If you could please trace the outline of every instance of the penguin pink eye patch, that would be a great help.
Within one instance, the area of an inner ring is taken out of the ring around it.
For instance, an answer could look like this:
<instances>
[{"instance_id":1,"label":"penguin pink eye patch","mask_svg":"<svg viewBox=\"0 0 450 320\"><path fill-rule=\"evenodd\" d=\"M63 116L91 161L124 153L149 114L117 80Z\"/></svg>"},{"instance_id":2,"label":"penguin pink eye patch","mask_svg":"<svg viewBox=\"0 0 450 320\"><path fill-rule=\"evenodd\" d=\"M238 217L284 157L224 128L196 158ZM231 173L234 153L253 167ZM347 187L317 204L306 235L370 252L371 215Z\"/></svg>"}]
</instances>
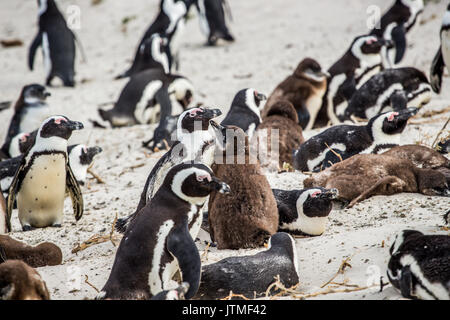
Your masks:
<instances>
[{"instance_id":1,"label":"penguin pink eye patch","mask_svg":"<svg viewBox=\"0 0 450 320\"><path fill-rule=\"evenodd\" d=\"M31 134L27 133L23 135L20 139L21 142L23 142L27 141L27 139L30 135Z\"/></svg>"},{"instance_id":2,"label":"penguin pink eye patch","mask_svg":"<svg viewBox=\"0 0 450 320\"><path fill-rule=\"evenodd\" d=\"M377 42L377 39L375 38L371 38L367 40L366 39L366 43L370 45L371 44Z\"/></svg>"},{"instance_id":3,"label":"penguin pink eye patch","mask_svg":"<svg viewBox=\"0 0 450 320\"><path fill-rule=\"evenodd\" d=\"M60 117L58 118L57 118L53 121L57 124L61 124L61 122L66 122L68 121L64 118Z\"/></svg>"},{"instance_id":4,"label":"penguin pink eye patch","mask_svg":"<svg viewBox=\"0 0 450 320\"><path fill-rule=\"evenodd\" d=\"M310 197L314 198L321 194L321 191L316 191L310 195L312 196Z\"/></svg>"},{"instance_id":5,"label":"penguin pink eye patch","mask_svg":"<svg viewBox=\"0 0 450 320\"><path fill-rule=\"evenodd\" d=\"M196 109L192 109L189 113L190 118L191 117L195 117L196 116L198 112L203 112L203 109L199 108L194 108Z\"/></svg>"},{"instance_id":6,"label":"penguin pink eye patch","mask_svg":"<svg viewBox=\"0 0 450 320\"><path fill-rule=\"evenodd\" d=\"M400 114L397 112L391 112L393 113L389 114L388 119L387 117L388 121L393 121L396 115L397 116Z\"/></svg>"},{"instance_id":7,"label":"penguin pink eye patch","mask_svg":"<svg viewBox=\"0 0 450 320\"><path fill-rule=\"evenodd\" d=\"M211 176L207 174L203 175L197 176L197 180L200 182L204 181L206 179L209 183L211 180Z\"/></svg>"}]
</instances>

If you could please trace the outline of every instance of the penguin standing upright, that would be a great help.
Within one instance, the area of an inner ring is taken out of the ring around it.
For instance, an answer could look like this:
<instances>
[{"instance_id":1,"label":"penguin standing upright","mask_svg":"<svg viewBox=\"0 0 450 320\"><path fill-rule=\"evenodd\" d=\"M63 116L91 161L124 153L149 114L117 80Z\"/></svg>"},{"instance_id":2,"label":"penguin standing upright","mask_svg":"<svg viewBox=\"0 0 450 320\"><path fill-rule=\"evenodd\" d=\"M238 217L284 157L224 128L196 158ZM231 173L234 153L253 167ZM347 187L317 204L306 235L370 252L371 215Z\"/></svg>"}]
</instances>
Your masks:
<instances>
[{"instance_id":1,"label":"penguin standing upright","mask_svg":"<svg viewBox=\"0 0 450 320\"><path fill-rule=\"evenodd\" d=\"M216 138L211 129L210 120L219 116L223 113L218 109L209 109L202 107L189 109L182 113L178 118L177 131L177 140L170 149L159 160L152 169L148 177L140 198L136 212L124 219L117 219L116 228L119 232L124 232L130 222L138 213L153 197L163 182L166 175L170 168L180 163L188 161L193 161L202 163L211 166L214 160L215 143Z\"/></svg>"},{"instance_id":2,"label":"penguin standing upright","mask_svg":"<svg viewBox=\"0 0 450 320\"><path fill-rule=\"evenodd\" d=\"M67 154L67 142L74 130L83 129L82 123L70 120L63 116L52 116L43 122L38 131L35 142L31 149L25 154L11 184L9 191L7 210L7 217L8 229L12 230L10 221L14 203L17 194L17 205L21 224L24 231L30 230L34 227L44 227L51 226L58 227L62 225L65 194L67 188L72 200L76 220L81 219L83 212L83 200L80 188L68 163Z\"/></svg>"},{"instance_id":3,"label":"penguin standing upright","mask_svg":"<svg viewBox=\"0 0 450 320\"><path fill-rule=\"evenodd\" d=\"M196 0L196 4L199 15L200 30L207 36L207 45L215 45L220 38L227 41L234 41L234 37L230 33L226 24L225 13L224 7L227 5L226 0Z\"/></svg>"},{"instance_id":4,"label":"penguin standing upright","mask_svg":"<svg viewBox=\"0 0 450 320\"><path fill-rule=\"evenodd\" d=\"M422 13L424 6L423 0L395 0L395 2L392 6L382 17L370 34L386 40L393 41L391 45L382 48L383 64L385 68L390 68L401 61L405 53L407 45L406 35L416 23L420 14Z\"/></svg>"},{"instance_id":5,"label":"penguin standing upright","mask_svg":"<svg viewBox=\"0 0 450 320\"><path fill-rule=\"evenodd\" d=\"M235 96L231 104L231 106L226 116L221 123L224 126L232 125L240 128L251 138L257 127L262 122L261 111L264 106L260 103L268 98L264 95L252 88L247 88L239 91Z\"/></svg>"},{"instance_id":6,"label":"penguin standing upright","mask_svg":"<svg viewBox=\"0 0 450 320\"><path fill-rule=\"evenodd\" d=\"M442 79L445 65L450 73L450 4L449 4L443 18L442 26L440 32L440 38L441 44L433 60L430 73L431 83L433 89L436 93L440 93L442 84Z\"/></svg>"},{"instance_id":7,"label":"penguin standing upright","mask_svg":"<svg viewBox=\"0 0 450 320\"><path fill-rule=\"evenodd\" d=\"M225 193L230 191L229 186L215 177L210 168L202 164L183 163L175 166L169 170L161 186L152 199L139 213L129 225L118 248L113 266L109 277L98 298L107 299L149 299L162 291L173 288L172 279L177 271L181 271L182 281L189 283L189 289L185 295L186 300L192 298L198 290L201 272L201 260L192 236L193 229L199 229L201 221L201 210L210 193L215 190Z\"/></svg>"},{"instance_id":8,"label":"penguin standing upright","mask_svg":"<svg viewBox=\"0 0 450 320\"><path fill-rule=\"evenodd\" d=\"M52 78L57 77L63 81L64 86L75 87L74 77L75 73L74 69L75 59L75 42L76 38L73 32L68 27L66 21L53 0L38 0L39 10L39 30L30 47L28 59L28 67L33 71L34 58L37 48L42 45L45 69L47 74L46 84L51 85Z\"/></svg>"},{"instance_id":9,"label":"penguin standing upright","mask_svg":"<svg viewBox=\"0 0 450 320\"><path fill-rule=\"evenodd\" d=\"M36 84L31 84L23 87L19 98L15 105L14 114L10 122L5 141L1 149L1 153L3 153L3 157L9 158L14 157L20 154L19 141L29 132L38 129L43 121L48 118L51 114L50 108L46 102L46 98L51 95L42 85Z\"/></svg>"}]
</instances>

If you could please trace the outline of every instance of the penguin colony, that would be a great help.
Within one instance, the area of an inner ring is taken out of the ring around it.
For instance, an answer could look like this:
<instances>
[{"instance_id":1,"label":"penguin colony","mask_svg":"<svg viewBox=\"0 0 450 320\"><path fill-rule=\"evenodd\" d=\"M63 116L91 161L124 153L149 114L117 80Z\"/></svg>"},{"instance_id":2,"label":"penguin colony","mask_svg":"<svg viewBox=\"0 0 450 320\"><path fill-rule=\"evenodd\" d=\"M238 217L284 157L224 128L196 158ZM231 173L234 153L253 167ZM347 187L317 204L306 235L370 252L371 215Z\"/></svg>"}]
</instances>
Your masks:
<instances>
[{"instance_id":1,"label":"penguin colony","mask_svg":"<svg viewBox=\"0 0 450 320\"><path fill-rule=\"evenodd\" d=\"M251 297L263 296L276 277L287 288L298 285L302 278L302 265L294 236L318 237L325 233L339 205L349 208L370 197L408 192L450 198L449 136L435 143L436 149L422 145L405 145L402 135L410 120L442 90L446 68L450 70L450 3L444 15L439 37L440 46L431 64L429 81L424 72L411 66L398 67L408 48L407 36L425 8L422 0L397 0L383 14L377 28L356 36L340 57L326 71L316 59L307 57L267 96L254 88L244 87L232 97L229 110L219 122L223 108L213 105L192 105L196 87L187 77L177 73L182 68L179 42L191 8L196 8L201 30L208 46L230 45L235 39L228 26L232 14L225 0L161 0L158 13L136 47L131 66L115 79L129 78L110 109L99 108L93 127L107 129L144 125L150 139L142 142L142 148L164 152L148 174L135 210L121 213L113 227L122 235L108 277L96 299L178 300L183 299L220 299L232 292ZM64 223L64 200L70 194L75 221L80 220L87 207L82 195L88 190L88 168L105 146L69 143L73 132L84 128L84 124L53 112L50 92L39 83L24 85L14 107L0 153L0 300L51 299L45 283L34 268L61 265L64 255L57 244L46 242L31 247L5 234L18 231L17 217L23 231L52 227L60 229ZM406 229L396 235L388 254L387 278L403 297L413 299L450 299L450 234L425 234L420 231ZM76 87L76 48L80 43L55 0L37 0L38 31L28 50L28 67L33 70L37 48L42 47L46 86L52 86L55 78L59 78L65 87ZM208 233L208 245L216 250L257 248L259 253L231 256L214 263L204 264L199 252L199 236ZM292 170L309 174L302 182L304 188L284 190L270 187L268 175L276 175L281 179ZM279 152L276 160L268 163L253 148L265 147L266 153ZM446 201L444 221L449 224L450 202ZM273 139L279 139L268 148Z\"/></svg>"}]
</instances>

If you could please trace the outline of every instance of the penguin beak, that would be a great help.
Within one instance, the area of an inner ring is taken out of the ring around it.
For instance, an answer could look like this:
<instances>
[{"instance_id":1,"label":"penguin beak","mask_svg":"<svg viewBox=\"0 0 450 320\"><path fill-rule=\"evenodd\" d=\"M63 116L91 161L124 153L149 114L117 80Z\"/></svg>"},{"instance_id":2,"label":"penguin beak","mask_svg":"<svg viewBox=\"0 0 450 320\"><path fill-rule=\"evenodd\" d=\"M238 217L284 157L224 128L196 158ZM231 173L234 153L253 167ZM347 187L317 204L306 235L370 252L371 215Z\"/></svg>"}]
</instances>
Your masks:
<instances>
[{"instance_id":1,"label":"penguin beak","mask_svg":"<svg viewBox=\"0 0 450 320\"><path fill-rule=\"evenodd\" d=\"M84 127L83 123L75 121L74 121L68 120L70 121L65 122L65 126L69 129L73 131L74 130L80 130L84 128Z\"/></svg>"},{"instance_id":2,"label":"penguin beak","mask_svg":"<svg viewBox=\"0 0 450 320\"><path fill-rule=\"evenodd\" d=\"M400 112L399 111L399 115L395 117L397 121L398 120L407 120L412 117L418 113L419 109L414 107L409 107L411 108L407 108L407 109Z\"/></svg>"},{"instance_id":3,"label":"penguin beak","mask_svg":"<svg viewBox=\"0 0 450 320\"><path fill-rule=\"evenodd\" d=\"M202 113L202 118L210 120L215 118L221 115L222 115L222 113L220 109L206 109L205 107L205 110L203 114Z\"/></svg>"},{"instance_id":4,"label":"penguin beak","mask_svg":"<svg viewBox=\"0 0 450 320\"><path fill-rule=\"evenodd\" d=\"M230 189L229 185L224 182L221 181L215 177L212 177L211 185L212 185L214 190L218 191L218 192L223 194L227 194L231 192L231 187Z\"/></svg>"}]
</instances>

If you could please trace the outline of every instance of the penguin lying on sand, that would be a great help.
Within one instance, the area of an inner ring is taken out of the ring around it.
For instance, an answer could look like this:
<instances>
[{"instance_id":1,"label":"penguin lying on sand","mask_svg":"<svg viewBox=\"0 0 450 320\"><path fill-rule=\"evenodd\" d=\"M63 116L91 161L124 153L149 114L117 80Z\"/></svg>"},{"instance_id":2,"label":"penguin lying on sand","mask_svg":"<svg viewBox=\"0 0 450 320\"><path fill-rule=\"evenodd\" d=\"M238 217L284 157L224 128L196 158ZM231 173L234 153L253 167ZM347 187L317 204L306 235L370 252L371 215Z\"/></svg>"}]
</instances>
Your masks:
<instances>
[{"instance_id":1,"label":"penguin lying on sand","mask_svg":"<svg viewBox=\"0 0 450 320\"><path fill-rule=\"evenodd\" d=\"M65 193L67 189L72 199L73 207L76 220L81 219L83 212L83 200L80 188L68 162L67 149L67 141L74 130L83 129L83 123L72 121L63 116L52 116L43 122L37 134L35 143L29 151L23 155L22 161L14 177L9 190L7 210L7 217L8 229L11 230L10 220L16 195L20 221L24 231L30 230L34 227L62 226Z\"/></svg>"},{"instance_id":2,"label":"penguin lying on sand","mask_svg":"<svg viewBox=\"0 0 450 320\"><path fill-rule=\"evenodd\" d=\"M275 88L269 97L266 103L261 117L265 118L269 109L279 100L286 100L292 103L298 115L298 122L304 130L310 130L313 126L322 104L322 100L327 88L327 78L330 76L328 72L323 71L319 63L312 58L306 58L300 62L293 74L289 76Z\"/></svg>"},{"instance_id":3,"label":"penguin lying on sand","mask_svg":"<svg viewBox=\"0 0 450 320\"><path fill-rule=\"evenodd\" d=\"M420 193L431 196L450 196L450 190L445 175L437 170L429 169L423 169L415 166L411 161L382 154L358 154L341 162L337 163L321 172L316 173L304 180L304 187L309 188L320 186L329 189L334 188L338 190L339 194L338 199L350 203L348 207L352 206L358 202L375 195L390 195L403 192Z\"/></svg>"},{"instance_id":4,"label":"penguin lying on sand","mask_svg":"<svg viewBox=\"0 0 450 320\"><path fill-rule=\"evenodd\" d=\"M198 250L191 235L197 233L201 223L201 210L210 193L215 190L225 193L230 191L229 186L215 177L212 171L206 165L184 163L172 167L166 175L163 183L150 202L142 209L130 223L118 248L113 266L109 277L98 297L100 299L149 299L162 291L173 288L172 279L176 272L180 270L183 281L189 283L189 289L185 295L186 300L192 298L198 290L201 272L201 262Z\"/></svg>"},{"instance_id":5,"label":"penguin lying on sand","mask_svg":"<svg viewBox=\"0 0 450 320\"><path fill-rule=\"evenodd\" d=\"M37 271L22 261L14 260L10 260L0 264L0 300L50 300L50 295L46 285Z\"/></svg>"},{"instance_id":6,"label":"penguin lying on sand","mask_svg":"<svg viewBox=\"0 0 450 320\"><path fill-rule=\"evenodd\" d=\"M196 6L199 13L199 18L200 28L207 38L207 45L215 45L219 39L222 39L230 42L234 41L234 37L230 33L226 24L225 13L226 0L196 0Z\"/></svg>"},{"instance_id":7,"label":"penguin lying on sand","mask_svg":"<svg viewBox=\"0 0 450 320\"><path fill-rule=\"evenodd\" d=\"M51 110L46 102L46 98L51 95L46 90L44 86L37 84L31 84L23 87L20 96L15 105L14 110L14 114L10 122L6 138L0 153L3 153L3 158L9 158L14 157L20 154L19 145L19 141L24 138L28 132L38 129L42 122L51 115Z\"/></svg>"},{"instance_id":8,"label":"penguin lying on sand","mask_svg":"<svg viewBox=\"0 0 450 320\"><path fill-rule=\"evenodd\" d=\"M334 126L312 137L302 144L299 149L294 151L294 168L301 171L319 171L347 158L359 153L379 153L383 150L388 149L400 144L400 138L409 118L416 114L419 109L413 108L409 108L398 112L389 112L377 115L371 119L367 124L362 126L354 125L340 125Z\"/></svg>"},{"instance_id":9,"label":"penguin lying on sand","mask_svg":"<svg viewBox=\"0 0 450 320\"><path fill-rule=\"evenodd\" d=\"M336 199L338 195L338 189L332 189L330 190L319 187L300 190L289 190L272 189L277 203L279 215L279 231L288 232L294 234L316 236L323 234L325 230L328 221L328 217L332 209L332 201Z\"/></svg>"},{"instance_id":10,"label":"penguin lying on sand","mask_svg":"<svg viewBox=\"0 0 450 320\"><path fill-rule=\"evenodd\" d=\"M440 93L442 84L442 79L444 72L445 65L450 73L450 4L449 4L446 12L443 19L442 26L440 32L440 36L441 44L433 60L431 67L430 75L432 88L436 93Z\"/></svg>"},{"instance_id":11,"label":"penguin lying on sand","mask_svg":"<svg viewBox=\"0 0 450 320\"><path fill-rule=\"evenodd\" d=\"M411 299L432 300L450 300L450 235L424 235L422 232L414 230L403 230L396 236L395 240L390 249L390 253L391 257L388 264L387 274L390 281L394 287L400 291L403 297Z\"/></svg>"},{"instance_id":12,"label":"penguin lying on sand","mask_svg":"<svg viewBox=\"0 0 450 320\"><path fill-rule=\"evenodd\" d=\"M273 235L270 239L268 249L251 256L238 256L225 258L216 263L203 266L200 287L194 299L203 299L208 300L224 298L229 295L230 291L241 294L251 299L255 296L262 296L271 284L275 282L275 277L279 276L282 284L288 288L298 284L300 277L297 252L294 239L287 233L280 232Z\"/></svg>"}]
</instances>

